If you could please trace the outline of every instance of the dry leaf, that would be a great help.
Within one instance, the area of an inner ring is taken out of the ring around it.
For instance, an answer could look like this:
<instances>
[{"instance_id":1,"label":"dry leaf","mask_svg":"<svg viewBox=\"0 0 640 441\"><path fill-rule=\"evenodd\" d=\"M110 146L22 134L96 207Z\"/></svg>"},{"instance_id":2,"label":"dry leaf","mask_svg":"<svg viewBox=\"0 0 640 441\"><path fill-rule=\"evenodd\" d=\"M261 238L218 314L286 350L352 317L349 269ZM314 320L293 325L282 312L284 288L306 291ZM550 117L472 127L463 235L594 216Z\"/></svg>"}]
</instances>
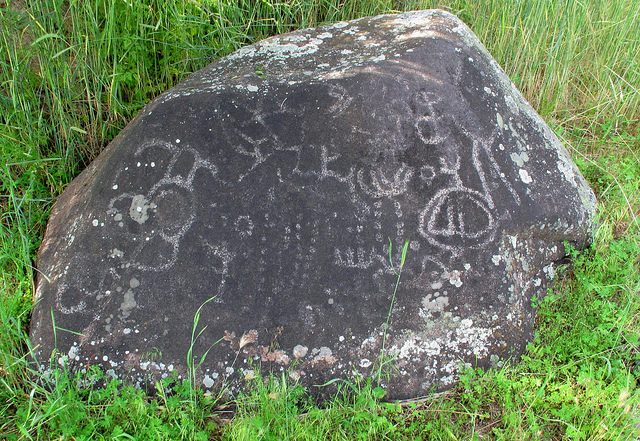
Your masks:
<instances>
[{"instance_id":1,"label":"dry leaf","mask_svg":"<svg viewBox=\"0 0 640 441\"><path fill-rule=\"evenodd\" d=\"M226 330L224 332L225 334L223 338L223 340L230 342L235 338L235 332L228 333L230 332Z\"/></svg>"},{"instance_id":2,"label":"dry leaf","mask_svg":"<svg viewBox=\"0 0 640 441\"><path fill-rule=\"evenodd\" d=\"M251 330L245 333L244 333L240 339L239 345L239 349L241 349L248 344L249 344L257 342L258 336L258 331L256 330Z\"/></svg>"}]
</instances>

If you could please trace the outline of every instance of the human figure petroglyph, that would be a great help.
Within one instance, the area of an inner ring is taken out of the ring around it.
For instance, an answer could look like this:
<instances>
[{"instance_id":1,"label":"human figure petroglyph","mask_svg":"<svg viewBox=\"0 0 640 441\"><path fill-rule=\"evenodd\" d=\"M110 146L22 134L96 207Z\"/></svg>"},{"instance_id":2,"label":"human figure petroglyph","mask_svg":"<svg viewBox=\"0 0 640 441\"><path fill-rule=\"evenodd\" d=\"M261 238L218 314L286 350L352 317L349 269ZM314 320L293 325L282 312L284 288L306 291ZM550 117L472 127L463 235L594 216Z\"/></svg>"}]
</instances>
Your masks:
<instances>
[{"instance_id":1,"label":"human figure petroglyph","mask_svg":"<svg viewBox=\"0 0 640 441\"><path fill-rule=\"evenodd\" d=\"M366 269L380 262L380 253L376 252L375 247L371 246L368 250L363 247L357 247L355 251L352 247L347 247L343 249L335 248L334 252L336 264L340 267Z\"/></svg>"},{"instance_id":2,"label":"human figure petroglyph","mask_svg":"<svg viewBox=\"0 0 640 441\"><path fill-rule=\"evenodd\" d=\"M138 148L134 157L139 157L149 149L158 149L166 151L171 155L162 177L142 193L123 192L110 200L106 213L123 228L123 236L126 240L135 241L142 233L145 237L136 244L135 250L127 256L129 264L138 269L148 271L165 271L175 264L178 255L181 238L188 232L195 219L195 198L193 190L193 182L198 170L206 170L213 176L217 176L217 168L210 162L204 159L198 151L187 146L179 146L179 142L173 143L161 141L151 141ZM130 231L125 226L127 216L139 224L143 230ZM114 179L112 188L116 190L125 187L119 182L126 168L117 173ZM177 172L177 163L182 162L186 171ZM156 251L152 253L145 252L151 244ZM135 158L135 166L139 167L141 163ZM154 168L156 164L144 165ZM158 248L163 251L158 254Z\"/></svg>"},{"instance_id":3,"label":"human figure petroglyph","mask_svg":"<svg viewBox=\"0 0 640 441\"><path fill-rule=\"evenodd\" d=\"M345 88L339 84L331 84L328 93L329 96L336 99L335 103L328 108L328 112L334 114L334 117L339 117L341 113L346 111L353 101L353 97L349 93L346 88Z\"/></svg>"},{"instance_id":4,"label":"human figure petroglyph","mask_svg":"<svg viewBox=\"0 0 640 441\"><path fill-rule=\"evenodd\" d=\"M446 129L442 125L442 119L435 107L441 104L442 98L432 92L421 89L415 95L411 101L411 105L415 116L414 126L420 140L426 145L437 145L445 141L447 133Z\"/></svg>"},{"instance_id":5,"label":"human figure petroglyph","mask_svg":"<svg viewBox=\"0 0 640 441\"><path fill-rule=\"evenodd\" d=\"M420 215L420 233L436 246L448 249L460 249L460 239L464 245L472 248L481 246L494 239L495 220L492 212L493 204L491 199L484 194L465 187L459 174L461 158L457 154L454 164L446 164L446 159L441 159L441 165L440 172L452 177L448 187L439 190L432 198Z\"/></svg>"},{"instance_id":6,"label":"human figure petroglyph","mask_svg":"<svg viewBox=\"0 0 640 441\"><path fill-rule=\"evenodd\" d=\"M369 169L367 174L363 169L358 170L357 179L360 186L367 194L375 198L398 196L406 192L408 187L409 182L413 176L414 172L412 168L402 163L395 172L388 173L380 169ZM389 176L392 173L393 175Z\"/></svg>"},{"instance_id":7,"label":"human figure petroglyph","mask_svg":"<svg viewBox=\"0 0 640 441\"><path fill-rule=\"evenodd\" d=\"M207 261L207 266L210 271L220 276L221 277L216 294L216 301L222 301L221 294L223 294L226 286L227 278L229 274L229 266L235 256L228 248L228 244L225 242L213 245L208 240L203 240L203 243L211 255Z\"/></svg>"},{"instance_id":8,"label":"human figure petroglyph","mask_svg":"<svg viewBox=\"0 0 640 441\"><path fill-rule=\"evenodd\" d=\"M494 240L495 236L497 217L496 210L489 181L489 175L500 182L513 198L518 206L521 202L520 197L496 162L493 151L498 133L495 130L489 139L483 139L482 135L474 133L461 122L448 122L456 129L458 139L461 135L471 144L471 148L465 147L465 142L452 144L454 138L451 126L443 129L444 125L435 116L430 116L429 136L427 141L423 133L419 133L419 138L444 150L448 153L439 159L439 166L428 166L422 169L421 177L426 181L431 182L439 176L445 175L449 177L445 187L438 190L420 214L419 233L433 244L446 250L461 250L460 246L475 248L481 247ZM423 104L429 95L421 91L414 102ZM430 115L438 114L433 105L426 106ZM479 181L480 187L472 184L474 180ZM461 170L465 161L465 173ZM418 132L421 126L415 125Z\"/></svg>"}]
</instances>

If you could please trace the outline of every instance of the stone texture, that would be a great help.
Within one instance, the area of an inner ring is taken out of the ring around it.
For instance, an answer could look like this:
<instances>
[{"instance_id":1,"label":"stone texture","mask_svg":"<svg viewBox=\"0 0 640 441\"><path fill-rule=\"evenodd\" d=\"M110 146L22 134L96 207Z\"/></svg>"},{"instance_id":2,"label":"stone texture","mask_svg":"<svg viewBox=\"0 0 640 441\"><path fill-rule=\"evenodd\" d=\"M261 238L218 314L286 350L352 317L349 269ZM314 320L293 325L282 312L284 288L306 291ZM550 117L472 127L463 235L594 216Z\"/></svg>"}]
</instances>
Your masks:
<instances>
[{"instance_id":1,"label":"stone texture","mask_svg":"<svg viewBox=\"0 0 640 441\"><path fill-rule=\"evenodd\" d=\"M149 104L57 200L41 249L31 339L43 369L65 362L75 370L94 364L135 384L146 385L174 371L186 377L188 350L192 347L198 381L206 390L228 385L232 392L241 388L248 369L283 370L309 386L357 373L369 376L383 350L383 335L405 240L410 242L390 319L384 355L393 358L391 375L382 381L391 398L409 398L453 386L462 362L486 367L522 354L532 335L532 296L544 296L557 264L565 258L564 240L580 248L588 241L596 199L557 138L522 97L471 31L454 16L442 11L425 11L344 22L274 37L242 49L196 73Z\"/></svg>"}]
</instances>

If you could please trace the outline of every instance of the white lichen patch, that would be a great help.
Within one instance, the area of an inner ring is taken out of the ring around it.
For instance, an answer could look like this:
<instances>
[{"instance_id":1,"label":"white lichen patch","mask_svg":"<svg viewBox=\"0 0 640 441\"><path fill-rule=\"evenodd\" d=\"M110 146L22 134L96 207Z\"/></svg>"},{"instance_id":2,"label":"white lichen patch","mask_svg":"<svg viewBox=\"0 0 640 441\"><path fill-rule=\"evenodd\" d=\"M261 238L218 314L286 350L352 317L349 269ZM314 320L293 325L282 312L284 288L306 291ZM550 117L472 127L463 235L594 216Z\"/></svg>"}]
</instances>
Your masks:
<instances>
[{"instance_id":1,"label":"white lichen patch","mask_svg":"<svg viewBox=\"0 0 640 441\"><path fill-rule=\"evenodd\" d=\"M132 311L137 305L134 295L133 291L130 289L125 292L123 301L120 307L121 314L121 318L126 318L130 315Z\"/></svg>"},{"instance_id":2,"label":"white lichen patch","mask_svg":"<svg viewBox=\"0 0 640 441\"><path fill-rule=\"evenodd\" d=\"M416 332L405 330L398 335L402 335L393 340L387 354L395 359L394 363L402 375L413 375L409 367L414 370L419 369L424 378L438 378L441 383L450 384L458 380L460 363L466 359L480 359L490 356L495 344L494 332L500 333L499 319L497 315L487 321L486 317L481 319L471 318L463 318L446 312L436 319L431 316L425 322L424 331ZM425 388L431 387L429 379L425 384Z\"/></svg>"},{"instance_id":3,"label":"white lichen patch","mask_svg":"<svg viewBox=\"0 0 640 441\"><path fill-rule=\"evenodd\" d=\"M510 157L513 162L519 167L523 167L525 163L529 161L529 157L527 153L525 152L519 153L515 153L515 152L510 154Z\"/></svg>"},{"instance_id":4,"label":"white lichen patch","mask_svg":"<svg viewBox=\"0 0 640 441\"><path fill-rule=\"evenodd\" d=\"M350 26L350 23L346 21L342 21L335 23L328 26L326 27L329 29L342 29L346 27Z\"/></svg>"},{"instance_id":5,"label":"white lichen patch","mask_svg":"<svg viewBox=\"0 0 640 441\"><path fill-rule=\"evenodd\" d=\"M579 195L587 213L595 214L597 210L597 199L584 179L579 173L576 167L572 164L570 156L566 150L560 145L558 152L559 161L557 163L557 168L564 176L566 180L577 188Z\"/></svg>"},{"instance_id":6,"label":"white lichen patch","mask_svg":"<svg viewBox=\"0 0 640 441\"><path fill-rule=\"evenodd\" d=\"M295 381L299 381L302 377L306 375L306 373L302 370L293 370L289 372L289 378L290 378Z\"/></svg>"},{"instance_id":7,"label":"white lichen patch","mask_svg":"<svg viewBox=\"0 0 640 441\"><path fill-rule=\"evenodd\" d=\"M206 388L210 388L214 385L214 381L209 375L205 375L203 379L203 384Z\"/></svg>"},{"instance_id":8,"label":"white lichen patch","mask_svg":"<svg viewBox=\"0 0 640 441\"><path fill-rule=\"evenodd\" d=\"M266 362L277 363L282 365L286 365L289 363L290 359L286 352L282 350L277 350L273 351L269 348L264 346L260 346L257 348L260 355L261 362Z\"/></svg>"},{"instance_id":9,"label":"white lichen patch","mask_svg":"<svg viewBox=\"0 0 640 441\"><path fill-rule=\"evenodd\" d=\"M528 170L523 169L519 169L519 174L520 178L525 184L529 184L533 182L533 180L527 171Z\"/></svg>"},{"instance_id":10,"label":"white lichen patch","mask_svg":"<svg viewBox=\"0 0 640 441\"><path fill-rule=\"evenodd\" d=\"M298 359L306 356L308 352L308 347L301 345L296 345L293 349L292 353L294 357Z\"/></svg>"},{"instance_id":11,"label":"white lichen patch","mask_svg":"<svg viewBox=\"0 0 640 441\"><path fill-rule=\"evenodd\" d=\"M506 106L508 107L511 112L517 115L519 112L519 107L515 99L512 95L506 95L504 99L505 101Z\"/></svg>"},{"instance_id":12,"label":"white lichen patch","mask_svg":"<svg viewBox=\"0 0 640 441\"><path fill-rule=\"evenodd\" d=\"M449 298L446 296L438 296L439 292L434 294L435 295L429 294L424 297L422 301L422 306L431 312L440 312L444 311L449 304Z\"/></svg>"},{"instance_id":13,"label":"white lichen patch","mask_svg":"<svg viewBox=\"0 0 640 441\"><path fill-rule=\"evenodd\" d=\"M374 335L373 335L363 340L363 341L361 345L361 349L365 350L370 349L374 349L378 344L378 337Z\"/></svg>"},{"instance_id":14,"label":"white lichen patch","mask_svg":"<svg viewBox=\"0 0 640 441\"><path fill-rule=\"evenodd\" d=\"M315 348L312 350L312 354L314 357L311 363L314 364L321 362L325 362L329 364L334 364L337 360L333 355L331 349L324 346L320 348Z\"/></svg>"},{"instance_id":15,"label":"white lichen patch","mask_svg":"<svg viewBox=\"0 0 640 441\"><path fill-rule=\"evenodd\" d=\"M436 339L422 338L420 334L415 334L405 339L399 344L395 345L390 348L390 353L397 355L398 359L410 359L416 356L421 356L419 358L440 356L444 345L444 342L440 339Z\"/></svg>"},{"instance_id":16,"label":"white lichen patch","mask_svg":"<svg viewBox=\"0 0 640 441\"><path fill-rule=\"evenodd\" d=\"M488 355L489 345L489 338L493 336L494 330L490 328L474 327L472 319L464 319L460 321L460 325L456 330L456 337L455 341L460 345L464 345L469 347L469 352L478 357L484 357Z\"/></svg>"},{"instance_id":17,"label":"white lichen patch","mask_svg":"<svg viewBox=\"0 0 640 441\"><path fill-rule=\"evenodd\" d=\"M543 281L539 278L535 278L534 280L533 278L533 282L534 286L539 287L541 286L542 282Z\"/></svg>"},{"instance_id":18,"label":"white lichen patch","mask_svg":"<svg viewBox=\"0 0 640 441\"><path fill-rule=\"evenodd\" d=\"M471 363L462 363L458 360L451 360L443 367L442 371L450 374L449 376L444 376L440 379L440 383L445 386L451 385L457 381L460 369L467 369L471 368Z\"/></svg>"},{"instance_id":19,"label":"white lichen patch","mask_svg":"<svg viewBox=\"0 0 640 441\"><path fill-rule=\"evenodd\" d=\"M228 56L227 60L252 58L265 55L272 59L295 58L311 55L319 50L318 46L322 43L321 39L316 38L309 40L303 36L299 35L280 37L273 37L258 44L243 48Z\"/></svg>"},{"instance_id":20,"label":"white lichen patch","mask_svg":"<svg viewBox=\"0 0 640 441\"><path fill-rule=\"evenodd\" d=\"M142 224L147 221L149 217L148 210L151 209L156 208L156 205L147 200L144 195L135 195L132 200L129 212L130 217L135 221L140 224Z\"/></svg>"},{"instance_id":21,"label":"white lichen patch","mask_svg":"<svg viewBox=\"0 0 640 441\"><path fill-rule=\"evenodd\" d=\"M449 279L448 279L450 284L453 285L458 288L462 286L464 284L463 283L460 278L461 274L461 272L457 270L454 270L449 272Z\"/></svg>"},{"instance_id":22,"label":"white lichen patch","mask_svg":"<svg viewBox=\"0 0 640 441\"><path fill-rule=\"evenodd\" d=\"M71 346L68 352L68 358L72 360L78 361L79 359L79 351L80 351L79 347L74 345L75 346Z\"/></svg>"},{"instance_id":23,"label":"white lichen patch","mask_svg":"<svg viewBox=\"0 0 640 441\"><path fill-rule=\"evenodd\" d=\"M496 116L497 124L500 129L504 129L505 127L503 119L500 113L497 113Z\"/></svg>"},{"instance_id":24,"label":"white lichen patch","mask_svg":"<svg viewBox=\"0 0 640 441\"><path fill-rule=\"evenodd\" d=\"M544 272L547 275L550 280L554 278L555 276L555 269L552 263L542 268Z\"/></svg>"}]
</instances>

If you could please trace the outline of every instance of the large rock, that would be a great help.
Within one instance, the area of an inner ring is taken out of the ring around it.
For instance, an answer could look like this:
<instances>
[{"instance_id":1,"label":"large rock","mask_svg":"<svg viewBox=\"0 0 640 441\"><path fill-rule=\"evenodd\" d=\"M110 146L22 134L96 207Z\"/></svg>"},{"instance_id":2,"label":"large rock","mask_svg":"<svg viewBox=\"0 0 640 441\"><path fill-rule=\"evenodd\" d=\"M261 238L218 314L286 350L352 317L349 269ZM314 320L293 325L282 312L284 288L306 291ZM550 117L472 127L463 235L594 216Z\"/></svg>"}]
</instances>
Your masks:
<instances>
[{"instance_id":1,"label":"large rock","mask_svg":"<svg viewBox=\"0 0 640 441\"><path fill-rule=\"evenodd\" d=\"M596 199L559 141L527 103L471 31L454 16L441 10L369 18L304 30L264 40L213 63L151 102L57 200L41 249L31 339L43 369L66 361L73 370L95 364L134 383L148 384L175 371L186 377L189 349L197 381L206 389L227 385L232 392L241 387L248 368L287 370L309 386L357 373L370 376L383 353L387 370L381 379L391 398L413 397L452 386L463 362L485 366L522 354L532 335L532 296L543 297L558 262L565 258L565 240L583 248L591 226ZM404 241L409 241L397 293L393 297Z\"/></svg>"}]
</instances>

